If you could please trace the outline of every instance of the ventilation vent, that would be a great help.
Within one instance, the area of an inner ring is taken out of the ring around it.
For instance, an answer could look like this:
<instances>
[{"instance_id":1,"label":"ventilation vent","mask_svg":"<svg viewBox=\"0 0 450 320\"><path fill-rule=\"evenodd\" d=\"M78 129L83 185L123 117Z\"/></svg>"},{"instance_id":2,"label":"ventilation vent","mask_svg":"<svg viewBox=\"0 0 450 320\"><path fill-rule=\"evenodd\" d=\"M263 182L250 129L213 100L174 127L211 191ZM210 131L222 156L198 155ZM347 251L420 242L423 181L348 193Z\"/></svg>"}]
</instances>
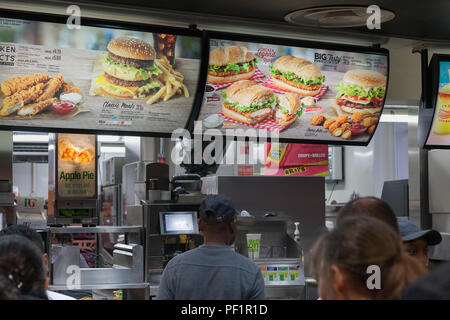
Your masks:
<instances>
[{"instance_id":1,"label":"ventilation vent","mask_svg":"<svg viewBox=\"0 0 450 320\"><path fill-rule=\"evenodd\" d=\"M363 6L331 6L329 7L318 7L298 10L290 13L285 16L286 21L293 24L311 27L332 28L338 28L351 27L366 26L368 18L374 13L367 13L367 7ZM380 24L394 19L395 15L393 12L384 9L380 9Z\"/></svg>"}]
</instances>

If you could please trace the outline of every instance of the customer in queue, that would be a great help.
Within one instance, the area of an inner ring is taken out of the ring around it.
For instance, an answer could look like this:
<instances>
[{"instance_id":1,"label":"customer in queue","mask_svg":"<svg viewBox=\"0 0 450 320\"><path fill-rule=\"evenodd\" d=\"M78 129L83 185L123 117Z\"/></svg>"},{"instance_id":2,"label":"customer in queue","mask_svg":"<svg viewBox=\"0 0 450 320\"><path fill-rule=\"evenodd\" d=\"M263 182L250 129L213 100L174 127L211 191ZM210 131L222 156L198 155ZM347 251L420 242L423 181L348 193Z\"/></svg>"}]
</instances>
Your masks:
<instances>
[{"instance_id":1,"label":"customer in queue","mask_svg":"<svg viewBox=\"0 0 450 320\"><path fill-rule=\"evenodd\" d=\"M402 298L404 300L450 300L450 262L447 262L434 268L428 273L417 280L410 285L403 291Z\"/></svg>"},{"instance_id":2,"label":"customer in queue","mask_svg":"<svg viewBox=\"0 0 450 320\"><path fill-rule=\"evenodd\" d=\"M0 237L0 286L2 290L0 290L0 299L17 300L48 300L46 290L48 287L49 280L46 274L46 269L44 263L43 257L39 249L33 242L22 236L18 235L9 235Z\"/></svg>"},{"instance_id":3,"label":"customer in queue","mask_svg":"<svg viewBox=\"0 0 450 320\"><path fill-rule=\"evenodd\" d=\"M33 229L27 226L23 225L12 225L0 231L0 237L7 235L19 235L23 236L34 243L38 247L43 257L46 270L46 274L48 275L48 266L49 262L47 253L45 251L43 240L41 236ZM77 300L70 296L52 291L47 290L47 295L49 300Z\"/></svg>"},{"instance_id":4,"label":"customer in queue","mask_svg":"<svg viewBox=\"0 0 450 320\"><path fill-rule=\"evenodd\" d=\"M398 221L400 233L407 253L411 256L417 259L427 268L429 267L428 246L432 246L437 245L442 242L442 236L438 231L430 229L426 230L422 230L417 226L409 220L399 219Z\"/></svg>"},{"instance_id":5,"label":"customer in queue","mask_svg":"<svg viewBox=\"0 0 450 320\"><path fill-rule=\"evenodd\" d=\"M369 216L380 220L384 222L393 228L395 232L399 233L399 228L396 216L394 212L387 202L381 199L374 197L362 197L350 201L343 207L340 210L336 219L336 224L338 224L347 217L354 216Z\"/></svg>"},{"instance_id":6,"label":"customer in queue","mask_svg":"<svg viewBox=\"0 0 450 320\"><path fill-rule=\"evenodd\" d=\"M199 247L176 256L170 260L164 270L158 290L157 299L164 300L250 300L265 299L264 282L260 268L248 258L236 252L231 248L236 236L236 211L230 199L222 195L208 195L200 205L198 222L200 231L204 237L204 244Z\"/></svg>"},{"instance_id":7,"label":"customer in queue","mask_svg":"<svg viewBox=\"0 0 450 320\"><path fill-rule=\"evenodd\" d=\"M385 223L376 218L360 215L345 218L332 230L321 236L311 250L312 269L318 281L319 296L324 300L392 299L398 299L404 287L416 279L425 272L425 268L414 259L407 255L398 239L398 234ZM368 286L370 281L375 287ZM381 285L377 287L377 280ZM373 274L373 278L369 279Z\"/></svg>"}]
</instances>

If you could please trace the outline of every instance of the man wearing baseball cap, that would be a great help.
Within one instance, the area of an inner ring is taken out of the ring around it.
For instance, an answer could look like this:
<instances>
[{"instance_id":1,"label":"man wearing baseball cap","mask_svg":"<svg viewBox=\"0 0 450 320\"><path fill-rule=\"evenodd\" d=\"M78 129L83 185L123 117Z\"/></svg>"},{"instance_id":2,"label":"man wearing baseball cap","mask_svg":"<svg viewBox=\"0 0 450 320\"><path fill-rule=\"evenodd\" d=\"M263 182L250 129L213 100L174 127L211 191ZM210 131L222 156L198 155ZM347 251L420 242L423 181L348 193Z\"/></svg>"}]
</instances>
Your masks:
<instances>
[{"instance_id":1,"label":"man wearing baseball cap","mask_svg":"<svg viewBox=\"0 0 450 320\"><path fill-rule=\"evenodd\" d=\"M223 195L208 195L200 205L198 222L199 230L204 235L204 244L199 247L176 256L170 260L163 272L156 299L161 300L256 300L265 299L264 282L261 271L257 265L249 259L236 252L230 247L234 242L236 235L236 211L233 204L229 198Z\"/></svg>"},{"instance_id":2,"label":"man wearing baseball cap","mask_svg":"<svg viewBox=\"0 0 450 320\"><path fill-rule=\"evenodd\" d=\"M402 219L398 219L398 221L400 236L402 237L405 248L409 255L413 256L417 258L428 268L429 263L428 254L428 246L433 246L438 244L442 241L442 237L440 233L435 230L420 230L420 228L410 221Z\"/></svg>"}]
</instances>

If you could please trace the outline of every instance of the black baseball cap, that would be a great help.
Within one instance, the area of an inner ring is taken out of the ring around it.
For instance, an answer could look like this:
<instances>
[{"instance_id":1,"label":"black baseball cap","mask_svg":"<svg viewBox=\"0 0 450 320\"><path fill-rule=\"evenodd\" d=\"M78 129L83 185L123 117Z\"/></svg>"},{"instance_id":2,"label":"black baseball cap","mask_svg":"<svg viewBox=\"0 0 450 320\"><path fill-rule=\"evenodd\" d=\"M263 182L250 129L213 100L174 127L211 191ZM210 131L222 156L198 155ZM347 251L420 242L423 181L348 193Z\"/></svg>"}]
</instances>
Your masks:
<instances>
[{"instance_id":1,"label":"black baseball cap","mask_svg":"<svg viewBox=\"0 0 450 320\"><path fill-rule=\"evenodd\" d=\"M423 237L427 243L427 244L431 246L439 244L442 240L442 236L438 231L429 229L427 230L420 230L420 228L410 221L402 219L398 219L399 231L400 235L404 242L415 240Z\"/></svg>"},{"instance_id":2,"label":"black baseball cap","mask_svg":"<svg viewBox=\"0 0 450 320\"><path fill-rule=\"evenodd\" d=\"M232 220L236 214L236 211L234 205L229 197L220 194L218 195L207 195L202 202L199 209L199 219L209 224L221 223L222 222Z\"/></svg>"}]
</instances>

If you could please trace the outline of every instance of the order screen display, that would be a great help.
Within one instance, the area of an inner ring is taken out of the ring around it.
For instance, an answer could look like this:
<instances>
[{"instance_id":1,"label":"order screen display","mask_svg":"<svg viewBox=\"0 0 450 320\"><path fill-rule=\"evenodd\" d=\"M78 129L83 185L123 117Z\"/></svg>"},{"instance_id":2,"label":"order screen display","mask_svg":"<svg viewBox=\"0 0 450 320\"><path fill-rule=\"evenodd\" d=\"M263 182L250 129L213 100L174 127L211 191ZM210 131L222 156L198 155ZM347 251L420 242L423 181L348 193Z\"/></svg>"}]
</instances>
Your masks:
<instances>
[{"instance_id":1,"label":"order screen display","mask_svg":"<svg viewBox=\"0 0 450 320\"><path fill-rule=\"evenodd\" d=\"M166 233L190 232L195 232L195 227L196 221L194 221L195 217L192 213L164 213L164 228Z\"/></svg>"},{"instance_id":2,"label":"order screen display","mask_svg":"<svg viewBox=\"0 0 450 320\"><path fill-rule=\"evenodd\" d=\"M1 85L0 108L0 126L45 128L87 130L147 133L170 133L176 129L185 127L191 114L200 74L201 37L97 27L83 25L78 29L70 29L64 24L4 18L0 17L0 81Z\"/></svg>"}]
</instances>

